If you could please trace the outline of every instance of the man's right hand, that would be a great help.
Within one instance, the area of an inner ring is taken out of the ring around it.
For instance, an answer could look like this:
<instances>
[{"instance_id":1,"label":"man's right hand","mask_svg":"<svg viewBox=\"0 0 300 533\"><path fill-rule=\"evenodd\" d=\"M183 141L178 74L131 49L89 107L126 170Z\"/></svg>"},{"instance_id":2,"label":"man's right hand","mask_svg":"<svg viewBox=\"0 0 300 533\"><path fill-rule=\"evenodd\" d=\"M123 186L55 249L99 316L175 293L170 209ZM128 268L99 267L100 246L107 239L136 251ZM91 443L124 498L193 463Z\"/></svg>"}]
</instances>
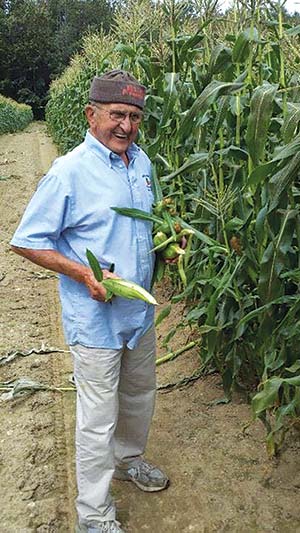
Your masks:
<instances>
[{"instance_id":1,"label":"man's right hand","mask_svg":"<svg viewBox=\"0 0 300 533\"><path fill-rule=\"evenodd\" d=\"M107 292L105 288L101 283L96 280L93 273L91 269L87 269L85 275L84 282L90 292L90 296L94 299L102 302L106 301ZM107 270L102 270L104 279L111 278L118 278L115 274Z\"/></svg>"}]
</instances>

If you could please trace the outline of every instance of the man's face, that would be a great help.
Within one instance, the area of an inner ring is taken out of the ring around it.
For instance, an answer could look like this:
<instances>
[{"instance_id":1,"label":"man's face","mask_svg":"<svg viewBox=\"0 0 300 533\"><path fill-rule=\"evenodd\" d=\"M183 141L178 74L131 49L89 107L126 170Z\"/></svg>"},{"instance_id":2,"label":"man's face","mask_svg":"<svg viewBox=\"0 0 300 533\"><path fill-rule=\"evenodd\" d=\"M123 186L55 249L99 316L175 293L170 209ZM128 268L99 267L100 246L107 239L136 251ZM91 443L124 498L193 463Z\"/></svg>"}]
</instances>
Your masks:
<instances>
[{"instance_id":1,"label":"man's face","mask_svg":"<svg viewBox=\"0 0 300 533\"><path fill-rule=\"evenodd\" d=\"M139 123L132 121L142 116L142 112L137 106L120 103L114 103L106 104L98 103L96 104L89 104L86 108L86 115L90 126L90 130L93 136L108 148L122 157L135 139L137 135L139 127ZM122 115L124 112L124 116L120 119L117 115ZM130 119L130 112L133 119Z\"/></svg>"}]
</instances>

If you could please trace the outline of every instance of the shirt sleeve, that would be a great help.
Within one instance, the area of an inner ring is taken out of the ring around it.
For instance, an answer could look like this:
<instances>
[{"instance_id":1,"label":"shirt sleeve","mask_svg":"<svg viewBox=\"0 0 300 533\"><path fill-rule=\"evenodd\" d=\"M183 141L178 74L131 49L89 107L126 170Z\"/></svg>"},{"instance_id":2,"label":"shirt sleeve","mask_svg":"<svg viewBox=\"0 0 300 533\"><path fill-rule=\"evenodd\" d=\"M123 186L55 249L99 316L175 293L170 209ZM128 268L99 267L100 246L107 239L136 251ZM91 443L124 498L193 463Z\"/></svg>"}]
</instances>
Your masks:
<instances>
[{"instance_id":1,"label":"shirt sleeve","mask_svg":"<svg viewBox=\"0 0 300 533\"><path fill-rule=\"evenodd\" d=\"M19 225L11 241L11 244L20 247L34 249L46 249L57 250L56 244L61 234L71 223L71 197L63 180L52 174L48 174L40 181L36 191L30 201L26 209Z\"/></svg>"}]
</instances>

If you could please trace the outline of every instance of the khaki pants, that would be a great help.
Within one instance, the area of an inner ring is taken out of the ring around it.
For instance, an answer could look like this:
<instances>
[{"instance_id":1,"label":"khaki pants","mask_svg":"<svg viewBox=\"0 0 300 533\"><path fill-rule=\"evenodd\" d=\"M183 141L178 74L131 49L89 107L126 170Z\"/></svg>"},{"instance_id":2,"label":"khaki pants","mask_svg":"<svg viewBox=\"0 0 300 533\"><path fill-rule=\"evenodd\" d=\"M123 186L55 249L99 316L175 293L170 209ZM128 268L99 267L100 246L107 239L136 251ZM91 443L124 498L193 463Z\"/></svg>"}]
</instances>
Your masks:
<instances>
[{"instance_id":1,"label":"khaki pants","mask_svg":"<svg viewBox=\"0 0 300 533\"><path fill-rule=\"evenodd\" d=\"M76 504L80 524L95 525L102 521L115 519L115 508L109 490L116 463L121 466L134 463L144 452L154 408L156 388L155 369L155 332L153 326L141 339L137 347L133 351L126 348L118 350L85 347L80 345L70 346L74 361L74 376L77 389L76 440L76 467L78 496Z\"/></svg>"}]
</instances>

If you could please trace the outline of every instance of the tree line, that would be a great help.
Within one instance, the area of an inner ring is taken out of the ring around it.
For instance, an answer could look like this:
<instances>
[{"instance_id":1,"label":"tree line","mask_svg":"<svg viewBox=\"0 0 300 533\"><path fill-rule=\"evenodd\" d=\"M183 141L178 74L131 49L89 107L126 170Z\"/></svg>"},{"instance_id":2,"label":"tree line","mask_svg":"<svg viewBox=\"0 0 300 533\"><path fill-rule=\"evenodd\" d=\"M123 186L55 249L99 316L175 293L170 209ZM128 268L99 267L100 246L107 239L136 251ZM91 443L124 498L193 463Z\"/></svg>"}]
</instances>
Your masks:
<instances>
[{"instance_id":1,"label":"tree line","mask_svg":"<svg viewBox=\"0 0 300 533\"><path fill-rule=\"evenodd\" d=\"M87 32L97 32L102 28L106 33L110 30L114 9L113 3L108 0L0 0L0 94L12 98L17 101L31 105L36 118L43 117L50 82L61 74L67 65L72 55L80 50L82 38Z\"/></svg>"}]
</instances>

